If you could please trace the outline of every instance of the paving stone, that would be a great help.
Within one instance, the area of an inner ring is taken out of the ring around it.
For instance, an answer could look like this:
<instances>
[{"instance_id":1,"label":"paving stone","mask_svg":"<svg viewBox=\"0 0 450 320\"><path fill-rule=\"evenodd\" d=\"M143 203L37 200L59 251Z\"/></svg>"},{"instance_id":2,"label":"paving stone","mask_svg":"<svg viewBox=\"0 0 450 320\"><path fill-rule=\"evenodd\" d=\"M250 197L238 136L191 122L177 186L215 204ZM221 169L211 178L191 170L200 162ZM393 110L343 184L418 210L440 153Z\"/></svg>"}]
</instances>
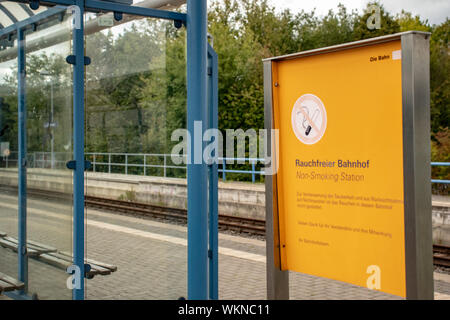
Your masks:
<instances>
[{"instance_id":1,"label":"paving stone","mask_svg":"<svg viewBox=\"0 0 450 320\"><path fill-rule=\"evenodd\" d=\"M142 232L164 235L186 240L186 228L182 226L169 225L165 228L163 224L147 220L124 216L116 216L105 213L94 212L88 213L89 220L98 224L88 224L86 232L88 241L86 249L89 258L118 266L118 271L107 276L98 276L86 282L87 299L176 299L187 296L187 246L142 236ZM219 255L219 298L245 300L266 299L266 263L225 255ZM369 299L400 299L398 297L340 282L289 271L290 283L290 298L295 300L310 299L364 300ZM66 286L67 274L63 271L31 259L29 263L30 275L30 289L39 293L41 299L69 299L72 293ZM35 213L30 215L29 222L33 227L33 240L58 247L63 238L62 246L67 246L67 222L63 215L59 216L61 204L45 202L45 211L48 215ZM265 243L260 241L221 234L220 245L242 252L243 257L246 252L265 256ZM0 248L0 271L16 275L17 256L12 251ZM450 295L450 282L435 279L436 299L448 299ZM103 223L112 226L125 227L136 232L120 232L98 226ZM31 210L44 208L42 201L30 200L28 206ZM2 219L6 215L13 219L17 212L5 210L0 204ZM7 229L1 231L14 232L15 220Z\"/></svg>"}]
</instances>

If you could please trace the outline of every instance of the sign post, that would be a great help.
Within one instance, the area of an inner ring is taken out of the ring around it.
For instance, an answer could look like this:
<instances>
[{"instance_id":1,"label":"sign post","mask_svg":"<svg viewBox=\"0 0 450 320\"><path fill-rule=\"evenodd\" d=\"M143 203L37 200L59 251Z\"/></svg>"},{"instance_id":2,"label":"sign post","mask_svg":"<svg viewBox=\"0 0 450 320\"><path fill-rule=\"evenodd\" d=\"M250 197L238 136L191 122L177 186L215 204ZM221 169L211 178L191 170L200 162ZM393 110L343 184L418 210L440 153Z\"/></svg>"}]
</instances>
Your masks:
<instances>
[{"instance_id":1,"label":"sign post","mask_svg":"<svg viewBox=\"0 0 450 320\"><path fill-rule=\"evenodd\" d=\"M266 129L279 129L279 142L278 146L279 169L276 174L266 177L267 263L268 299L287 299L289 295L288 270L342 281L410 299L434 299L433 281L430 162L429 33L406 32L264 60Z\"/></svg>"}]
</instances>

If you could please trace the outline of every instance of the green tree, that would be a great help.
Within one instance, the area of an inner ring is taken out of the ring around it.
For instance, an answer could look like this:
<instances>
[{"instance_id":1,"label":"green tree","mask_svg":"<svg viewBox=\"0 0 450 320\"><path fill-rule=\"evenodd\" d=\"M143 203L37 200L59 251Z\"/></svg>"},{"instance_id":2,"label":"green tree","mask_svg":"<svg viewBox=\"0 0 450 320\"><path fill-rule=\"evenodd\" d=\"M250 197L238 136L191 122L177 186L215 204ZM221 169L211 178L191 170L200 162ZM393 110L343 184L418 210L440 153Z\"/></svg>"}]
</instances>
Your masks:
<instances>
[{"instance_id":1,"label":"green tree","mask_svg":"<svg viewBox=\"0 0 450 320\"><path fill-rule=\"evenodd\" d=\"M450 100L450 87L449 76L450 72L449 53L450 55L449 46L450 24L450 20L448 19L440 25L433 28L430 44L430 59L431 113L431 124L432 132L436 133L449 127L450 119L450 110L449 106Z\"/></svg>"},{"instance_id":2,"label":"green tree","mask_svg":"<svg viewBox=\"0 0 450 320\"><path fill-rule=\"evenodd\" d=\"M258 42L263 49L265 55L276 56L299 50L299 43L298 39L295 35L295 30L298 23L294 17L290 10L285 10L276 15L274 7L270 6L267 0L242 0L243 13L240 20L243 26L243 32L242 36L253 35L254 39Z\"/></svg>"},{"instance_id":3,"label":"green tree","mask_svg":"<svg viewBox=\"0 0 450 320\"><path fill-rule=\"evenodd\" d=\"M402 10L402 12L398 15L397 15L396 19L400 27L401 32L413 30L414 31L432 32L432 28L429 24L427 20L423 21L422 21L420 16L419 15L413 16L412 13Z\"/></svg>"},{"instance_id":4,"label":"green tree","mask_svg":"<svg viewBox=\"0 0 450 320\"><path fill-rule=\"evenodd\" d=\"M26 73L27 138L27 146L28 152L50 152L52 135L54 139L54 149L61 152L70 151L72 136L72 108L71 68L62 55L54 53L49 54L45 52L27 54ZM18 112L17 97L17 64L11 68L11 74L6 76L3 80L4 86L10 90L4 100L9 107L6 116L10 129L7 138L11 143L10 148L14 151L18 151L17 138L17 116ZM52 129L49 125L52 119L51 106L52 102L54 106L53 115L53 122L58 125Z\"/></svg>"},{"instance_id":5,"label":"green tree","mask_svg":"<svg viewBox=\"0 0 450 320\"><path fill-rule=\"evenodd\" d=\"M349 13L344 5L340 4L339 3L337 13L333 10L329 10L328 14L321 19L317 18L314 12L309 13L301 12L296 19L298 21L302 21L299 34L300 34L299 40L301 43L301 50L307 50L334 45L342 43L353 41L353 26L357 18L357 14L355 11Z\"/></svg>"},{"instance_id":6,"label":"green tree","mask_svg":"<svg viewBox=\"0 0 450 320\"><path fill-rule=\"evenodd\" d=\"M278 11L266 0L215 0L210 3L208 29L213 38L214 48L219 56L219 129L261 129L264 125L264 100L262 59L307 50L404 31L413 30L432 32L430 45L431 97L433 160L445 161L449 121L449 54L448 47L449 19L437 26L432 26L420 17L404 11L394 17L378 2L368 3L365 12L349 11L341 3L323 16L317 15L315 11L293 14L290 10ZM91 57L92 63L86 69L86 152L169 153L176 142L171 141L171 133L176 129L186 127L186 28L177 29L169 22L152 19L138 19L124 25L86 36L87 55ZM38 74L44 70L57 75L56 98L59 109L65 103L63 98L71 100L68 87L71 82L70 66L65 63L63 57L44 55L30 57L27 65L29 90L27 96L29 107L30 126L35 127L36 137L30 140L31 146L37 149L48 149L48 134L40 122L48 121L49 111L49 83ZM0 88L1 96L8 107L7 115L2 113L3 121L17 121L17 93L16 80L12 75ZM367 21L372 14L369 9L373 5L380 7L381 29L368 30ZM8 133L11 137L18 135L14 128ZM440 170L434 174L445 176ZM245 175L236 179L250 179Z\"/></svg>"}]
</instances>

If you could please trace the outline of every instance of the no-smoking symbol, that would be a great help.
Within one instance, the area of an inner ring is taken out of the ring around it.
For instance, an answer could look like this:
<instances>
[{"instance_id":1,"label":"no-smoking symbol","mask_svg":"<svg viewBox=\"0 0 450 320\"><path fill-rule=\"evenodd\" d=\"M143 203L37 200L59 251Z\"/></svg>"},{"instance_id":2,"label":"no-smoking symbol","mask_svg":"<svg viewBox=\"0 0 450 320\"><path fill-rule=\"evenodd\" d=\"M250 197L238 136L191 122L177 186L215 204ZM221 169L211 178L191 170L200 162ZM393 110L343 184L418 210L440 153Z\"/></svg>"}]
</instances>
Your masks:
<instances>
[{"instance_id":1,"label":"no-smoking symbol","mask_svg":"<svg viewBox=\"0 0 450 320\"><path fill-rule=\"evenodd\" d=\"M323 103L318 97L312 94L303 94L295 103L292 112L292 127L296 136L302 143L310 145L314 144L321 140L325 132L327 125L327 114Z\"/></svg>"}]
</instances>

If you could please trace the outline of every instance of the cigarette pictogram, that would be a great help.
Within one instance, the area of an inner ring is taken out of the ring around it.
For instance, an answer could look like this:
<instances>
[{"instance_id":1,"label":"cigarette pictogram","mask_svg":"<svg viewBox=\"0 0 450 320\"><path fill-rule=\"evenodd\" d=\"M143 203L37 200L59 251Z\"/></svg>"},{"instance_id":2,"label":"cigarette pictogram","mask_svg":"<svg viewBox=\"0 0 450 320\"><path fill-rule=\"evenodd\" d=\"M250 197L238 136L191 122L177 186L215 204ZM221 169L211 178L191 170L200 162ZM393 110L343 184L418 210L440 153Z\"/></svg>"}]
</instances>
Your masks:
<instances>
[{"instance_id":1,"label":"cigarette pictogram","mask_svg":"<svg viewBox=\"0 0 450 320\"><path fill-rule=\"evenodd\" d=\"M316 95L310 94L305 94L298 99L294 105L292 113L292 127L297 138L302 142L309 145L314 144L321 140L325 132L327 123L327 117L325 108L323 103Z\"/></svg>"}]
</instances>

